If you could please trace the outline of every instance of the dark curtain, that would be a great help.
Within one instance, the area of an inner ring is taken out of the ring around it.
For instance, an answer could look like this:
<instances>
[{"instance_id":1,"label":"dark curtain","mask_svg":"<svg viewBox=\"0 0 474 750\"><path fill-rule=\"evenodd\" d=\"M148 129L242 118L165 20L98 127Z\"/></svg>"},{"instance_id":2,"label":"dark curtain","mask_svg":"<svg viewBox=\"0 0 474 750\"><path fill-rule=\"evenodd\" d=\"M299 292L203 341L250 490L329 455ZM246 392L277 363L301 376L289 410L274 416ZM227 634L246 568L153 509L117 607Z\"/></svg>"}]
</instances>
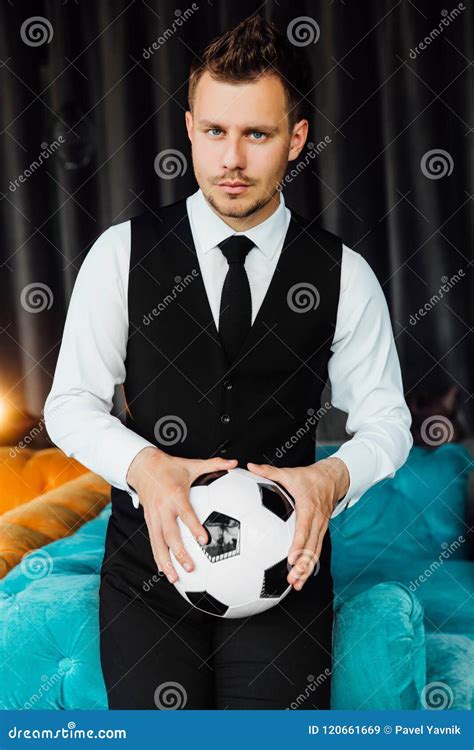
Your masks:
<instances>
[{"instance_id":1,"label":"dark curtain","mask_svg":"<svg viewBox=\"0 0 474 750\"><path fill-rule=\"evenodd\" d=\"M172 2L131 0L15 2L3 1L0 7L1 147L2 181L0 391L21 408L39 414L51 384L68 302L78 269L93 240L112 222L124 220L150 206L165 205L197 189L184 122L189 62L211 39L252 13L261 13L290 31L308 68L310 85L306 95L310 116L309 141L316 146L301 153L302 170L284 187L287 204L340 236L368 260L382 284L389 303L407 396L420 389L457 383L463 412L472 418L472 286L469 273L472 238L472 89L469 67L473 52L472 11L468 0L461 4L398 0L299 2L235 3L209 0L186 6ZM175 179L160 178L155 168L156 155L171 148L183 154ZM42 29L27 28L31 16L42 16ZM45 149L49 154L36 169L33 165ZM162 36L159 48L146 52Z\"/></svg>"}]
</instances>

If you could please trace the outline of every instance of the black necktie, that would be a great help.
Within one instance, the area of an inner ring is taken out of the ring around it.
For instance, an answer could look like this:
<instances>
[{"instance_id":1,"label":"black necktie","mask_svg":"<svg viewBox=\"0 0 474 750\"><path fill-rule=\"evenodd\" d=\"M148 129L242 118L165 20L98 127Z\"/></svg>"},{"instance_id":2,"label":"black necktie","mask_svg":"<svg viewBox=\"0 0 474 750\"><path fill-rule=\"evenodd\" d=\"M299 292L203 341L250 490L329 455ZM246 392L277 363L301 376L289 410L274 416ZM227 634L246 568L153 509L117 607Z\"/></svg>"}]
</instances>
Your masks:
<instances>
[{"instance_id":1,"label":"black necktie","mask_svg":"<svg viewBox=\"0 0 474 750\"><path fill-rule=\"evenodd\" d=\"M244 235L232 235L218 245L229 263L229 267L224 282L221 298L219 320L219 334L227 356L230 362L234 361L248 334L251 327L251 321L252 311L250 286L244 264L247 253L255 246L254 242Z\"/></svg>"}]
</instances>

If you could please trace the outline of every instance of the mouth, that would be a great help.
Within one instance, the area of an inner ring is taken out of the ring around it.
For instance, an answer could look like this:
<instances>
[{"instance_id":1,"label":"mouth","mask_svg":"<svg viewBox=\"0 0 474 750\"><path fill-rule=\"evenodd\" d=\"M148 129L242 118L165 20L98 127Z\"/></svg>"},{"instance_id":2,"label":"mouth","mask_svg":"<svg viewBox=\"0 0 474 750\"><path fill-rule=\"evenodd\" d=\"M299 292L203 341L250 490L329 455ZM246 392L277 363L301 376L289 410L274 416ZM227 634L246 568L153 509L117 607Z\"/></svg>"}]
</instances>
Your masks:
<instances>
[{"instance_id":1,"label":"mouth","mask_svg":"<svg viewBox=\"0 0 474 750\"><path fill-rule=\"evenodd\" d=\"M218 186L222 191L231 194L239 194L245 191L250 186L240 182L236 182L224 181L226 182L219 183Z\"/></svg>"}]
</instances>

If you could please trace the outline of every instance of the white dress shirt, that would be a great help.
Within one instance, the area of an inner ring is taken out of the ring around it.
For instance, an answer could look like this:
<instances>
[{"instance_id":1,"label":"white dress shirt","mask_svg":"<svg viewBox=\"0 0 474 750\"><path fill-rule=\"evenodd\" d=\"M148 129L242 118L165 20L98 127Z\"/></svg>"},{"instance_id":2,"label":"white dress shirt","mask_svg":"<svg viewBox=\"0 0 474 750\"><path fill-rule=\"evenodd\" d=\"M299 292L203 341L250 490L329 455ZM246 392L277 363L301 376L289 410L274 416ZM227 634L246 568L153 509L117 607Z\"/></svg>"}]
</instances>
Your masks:
<instances>
[{"instance_id":1,"label":"white dress shirt","mask_svg":"<svg viewBox=\"0 0 474 750\"><path fill-rule=\"evenodd\" d=\"M97 239L84 260L77 276L69 306L52 387L44 406L45 424L52 441L68 455L103 477L114 486L130 493L135 508L139 506L139 496L126 481L127 469L140 450L153 444L122 424L119 418L112 415L114 388L126 380L125 362L128 333L128 277L130 261L131 224L129 220L107 228ZM400 367L385 297L374 272L361 255L343 245L340 294L335 331L328 368L332 405L347 413L346 431L353 436L333 454L346 464L350 477L348 492L332 513L333 517L354 504L369 487L394 473L405 461L413 442L410 431L411 417L404 398ZM187 198L186 203L199 264L215 323L218 329L220 297L229 264L217 245L235 232L212 210L200 189ZM257 226L244 232L255 244L246 257L245 264L252 295L252 324L265 295L280 256L291 215L280 192L280 205L272 215Z\"/></svg>"}]
</instances>

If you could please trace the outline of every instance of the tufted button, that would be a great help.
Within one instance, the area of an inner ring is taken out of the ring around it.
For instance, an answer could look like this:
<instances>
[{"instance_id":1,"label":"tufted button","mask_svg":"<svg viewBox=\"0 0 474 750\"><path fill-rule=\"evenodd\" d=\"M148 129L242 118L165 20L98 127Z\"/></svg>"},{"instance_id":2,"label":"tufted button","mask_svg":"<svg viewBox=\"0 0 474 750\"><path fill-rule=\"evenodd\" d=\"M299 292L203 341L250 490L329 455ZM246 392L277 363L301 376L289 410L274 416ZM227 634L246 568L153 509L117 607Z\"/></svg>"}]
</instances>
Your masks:
<instances>
[{"instance_id":1,"label":"tufted button","mask_svg":"<svg viewBox=\"0 0 474 750\"><path fill-rule=\"evenodd\" d=\"M227 380L223 381L223 386L226 390L230 390L233 388L233 384L230 380Z\"/></svg>"},{"instance_id":2,"label":"tufted button","mask_svg":"<svg viewBox=\"0 0 474 750\"><path fill-rule=\"evenodd\" d=\"M225 424L228 424L230 421L230 416L227 414L222 414L221 417L221 422Z\"/></svg>"},{"instance_id":3,"label":"tufted button","mask_svg":"<svg viewBox=\"0 0 474 750\"><path fill-rule=\"evenodd\" d=\"M68 657L65 657L60 660L58 664L58 670L62 673L68 672L71 668L72 668L73 664L72 660Z\"/></svg>"}]
</instances>

